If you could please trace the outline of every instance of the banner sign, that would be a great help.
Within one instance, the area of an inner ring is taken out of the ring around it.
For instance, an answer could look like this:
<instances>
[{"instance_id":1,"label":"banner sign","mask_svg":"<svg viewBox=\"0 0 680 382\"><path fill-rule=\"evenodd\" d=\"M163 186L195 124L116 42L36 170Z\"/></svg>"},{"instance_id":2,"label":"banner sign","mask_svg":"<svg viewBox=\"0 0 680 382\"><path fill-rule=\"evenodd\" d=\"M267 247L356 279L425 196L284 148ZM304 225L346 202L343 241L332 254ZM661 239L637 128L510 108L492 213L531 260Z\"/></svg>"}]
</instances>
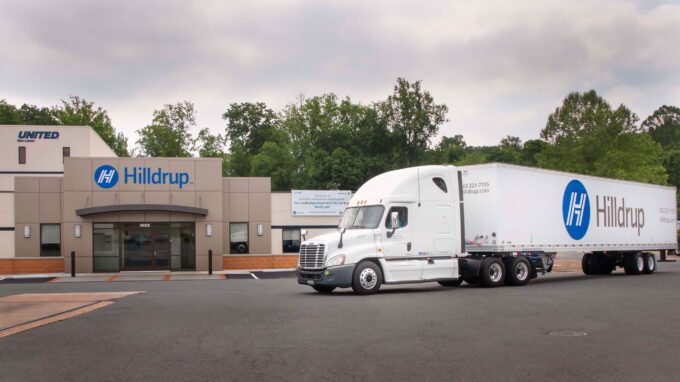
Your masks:
<instances>
[{"instance_id":1,"label":"banner sign","mask_svg":"<svg viewBox=\"0 0 680 382\"><path fill-rule=\"evenodd\" d=\"M351 191L306 190L292 190L292 216L341 216L351 197Z\"/></svg>"}]
</instances>

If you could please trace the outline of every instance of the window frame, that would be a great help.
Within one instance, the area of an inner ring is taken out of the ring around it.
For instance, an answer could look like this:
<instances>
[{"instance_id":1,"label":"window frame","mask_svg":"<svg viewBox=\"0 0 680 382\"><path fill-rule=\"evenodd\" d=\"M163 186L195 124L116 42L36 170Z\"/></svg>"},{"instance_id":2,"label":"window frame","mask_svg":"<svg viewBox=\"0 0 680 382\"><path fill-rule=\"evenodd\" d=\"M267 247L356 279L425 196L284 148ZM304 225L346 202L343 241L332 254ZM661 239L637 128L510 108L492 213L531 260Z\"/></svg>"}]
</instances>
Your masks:
<instances>
[{"instance_id":1,"label":"window frame","mask_svg":"<svg viewBox=\"0 0 680 382\"><path fill-rule=\"evenodd\" d=\"M39 240L40 250L40 257L61 257L61 223L40 223L40 236ZM44 249L42 245L53 245L56 243L43 243L43 232L45 226L56 226L58 229L58 236L59 240L58 244L58 254L45 254L48 250Z\"/></svg>"},{"instance_id":2,"label":"window frame","mask_svg":"<svg viewBox=\"0 0 680 382\"><path fill-rule=\"evenodd\" d=\"M406 206L391 206L389 209L385 219L385 228L389 230L393 229L391 226L391 219L390 217L393 210L398 209L402 209L406 211L405 216L406 220L404 225L396 228L394 229L399 229L404 228L408 226L408 207Z\"/></svg>"},{"instance_id":3,"label":"window frame","mask_svg":"<svg viewBox=\"0 0 680 382\"><path fill-rule=\"evenodd\" d=\"M249 222L229 222L229 254L235 254L244 255L250 253L250 243L249 241L250 237L249 232ZM245 232L246 236L245 247L245 252L239 252L233 251L232 247L232 243L243 243L241 242L232 242L232 226L238 224L242 224L246 226Z\"/></svg>"},{"instance_id":4,"label":"window frame","mask_svg":"<svg viewBox=\"0 0 680 382\"><path fill-rule=\"evenodd\" d=\"M65 158L70 157L70 146L63 146L62 149L62 163L63 163Z\"/></svg>"}]
</instances>

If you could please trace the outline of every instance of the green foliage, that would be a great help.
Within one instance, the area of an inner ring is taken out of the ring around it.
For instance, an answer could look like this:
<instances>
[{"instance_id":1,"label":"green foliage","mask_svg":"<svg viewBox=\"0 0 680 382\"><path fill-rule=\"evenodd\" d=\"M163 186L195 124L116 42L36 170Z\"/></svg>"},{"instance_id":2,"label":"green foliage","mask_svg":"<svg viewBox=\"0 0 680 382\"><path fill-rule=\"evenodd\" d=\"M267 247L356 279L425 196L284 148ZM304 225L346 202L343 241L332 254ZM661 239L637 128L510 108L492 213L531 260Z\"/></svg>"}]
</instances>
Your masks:
<instances>
[{"instance_id":1,"label":"green foliage","mask_svg":"<svg viewBox=\"0 0 680 382\"><path fill-rule=\"evenodd\" d=\"M90 126L118 156L124 157L129 155L127 146L127 140L122 133L117 133L113 126L106 110L99 107L95 108L93 102L89 102L76 96L70 96L68 101L62 99L62 105L58 106L53 109L53 113L60 125Z\"/></svg>"},{"instance_id":2,"label":"green foliage","mask_svg":"<svg viewBox=\"0 0 680 382\"><path fill-rule=\"evenodd\" d=\"M294 159L287 148L279 146L276 142L267 141L262 146L260 152L253 157L251 163L251 175L256 176L267 176L271 177L272 187L275 190L288 190L292 188L295 169L295 163Z\"/></svg>"},{"instance_id":3,"label":"green foliage","mask_svg":"<svg viewBox=\"0 0 680 382\"><path fill-rule=\"evenodd\" d=\"M15 124L21 124L21 119L19 113L17 109L14 105L8 104L5 99L0 99L0 124L14 125Z\"/></svg>"},{"instance_id":4,"label":"green foliage","mask_svg":"<svg viewBox=\"0 0 680 382\"><path fill-rule=\"evenodd\" d=\"M227 123L226 132L226 136L231 146L239 145L250 156L256 155L260 150L266 141L278 142L275 138L277 117L275 113L262 102L256 103L232 103L222 117Z\"/></svg>"},{"instance_id":5,"label":"green foliage","mask_svg":"<svg viewBox=\"0 0 680 382\"><path fill-rule=\"evenodd\" d=\"M425 152L428 148L431 139L436 136L441 125L447 121L448 107L444 104L436 104L430 93L421 89L421 82L417 81L412 84L402 78L398 78L397 83L394 88L393 94L389 96L387 100L377 104L380 115L386 125L394 135L394 141L400 154L397 159L398 166L413 166L419 164L422 160Z\"/></svg>"},{"instance_id":6,"label":"green foliage","mask_svg":"<svg viewBox=\"0 0 680 382\"><path fill-rule=\"evenodd\" d=\"M663 105L652 113L642 124L642 128L646 130L652 138L664 148L680 148L680 108L673 106Z\"/></svg>"},{"instance_id":7,"label":"green foliage","mask_svg":"<svg viewBox=\"0 0 680 382\"><path fill-rule=\"evenodd\" d=\"M141 151L141 155L152 157L187 157L191 156L190 150L193 146L193 141L190 130L196 126L194 105L190 102L185 101L174 104L167 104L160 110L154 111L154 117L151 125L146 126L138 131L139 137L137 143Z\"/></svg>"},{"instance_id":8,"label":"green foliage","mask_svg":"<svg viewBox=\"0 0 680 382\"><path fill-rule=\"evenodd\" d=\"M585 93L571 93L564 99L563 104L549 116L546 126L541 132L541 136L548 144L536 157L540 166L557 170L661 184L665 184L667 176L661 162L661 148L636 125L638 117L622 104L614 110L602 97L592 90Z\"/></svg>"}]
</instances>

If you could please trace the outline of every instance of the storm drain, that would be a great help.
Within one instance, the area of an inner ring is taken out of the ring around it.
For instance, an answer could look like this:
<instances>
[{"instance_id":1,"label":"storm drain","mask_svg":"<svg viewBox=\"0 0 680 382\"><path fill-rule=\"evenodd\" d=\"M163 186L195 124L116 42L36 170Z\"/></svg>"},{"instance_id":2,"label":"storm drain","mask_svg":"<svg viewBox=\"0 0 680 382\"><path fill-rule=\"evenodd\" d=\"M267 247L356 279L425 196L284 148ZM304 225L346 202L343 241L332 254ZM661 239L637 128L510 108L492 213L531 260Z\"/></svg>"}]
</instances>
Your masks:
<instances>
[{"instance_id":1,"label":"storm drain","mask_svg":"<svg viewBox=\"0 0 680 382\"><path fill-rule=\"evenodd\" d=\"M588 333L584 331L579 331L567 330L565 331L552 331L548 332L548 335L562 337L579 337L586 336L589 334Z\"/></svg>"}]
</instances>

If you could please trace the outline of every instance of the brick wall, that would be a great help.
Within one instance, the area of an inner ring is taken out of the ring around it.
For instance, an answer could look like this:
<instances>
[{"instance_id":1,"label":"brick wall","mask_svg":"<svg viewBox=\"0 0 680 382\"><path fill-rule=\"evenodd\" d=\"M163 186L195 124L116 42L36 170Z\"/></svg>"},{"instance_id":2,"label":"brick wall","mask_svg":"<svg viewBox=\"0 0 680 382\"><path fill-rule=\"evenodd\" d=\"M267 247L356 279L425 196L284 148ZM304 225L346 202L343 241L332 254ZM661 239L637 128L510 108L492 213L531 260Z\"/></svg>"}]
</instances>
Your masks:
<instances>
[{"instance_id":1,"label":"brick wall","mask_svg":"<svg viewBox=\"0 0 680 382\"><path fill-rule=\"evenodd\" d=\"M0 259L0 274L4 275L19 274L52 273L60 273L64 272L64 263L63 258L59 257L53 258L12 258Z\"/></svg>"},{"instance_id":2,"label":"brick wall","mask_svg":"<svg viewBox=\"0 0 680 382\"><path fill-rule=\"evenodd\" d=\"M274 269L293 268L297 267L298 255L245 255L243 256L223 256L223 270L241 270L264 269Z\"/></svg>"}]
</instances>

